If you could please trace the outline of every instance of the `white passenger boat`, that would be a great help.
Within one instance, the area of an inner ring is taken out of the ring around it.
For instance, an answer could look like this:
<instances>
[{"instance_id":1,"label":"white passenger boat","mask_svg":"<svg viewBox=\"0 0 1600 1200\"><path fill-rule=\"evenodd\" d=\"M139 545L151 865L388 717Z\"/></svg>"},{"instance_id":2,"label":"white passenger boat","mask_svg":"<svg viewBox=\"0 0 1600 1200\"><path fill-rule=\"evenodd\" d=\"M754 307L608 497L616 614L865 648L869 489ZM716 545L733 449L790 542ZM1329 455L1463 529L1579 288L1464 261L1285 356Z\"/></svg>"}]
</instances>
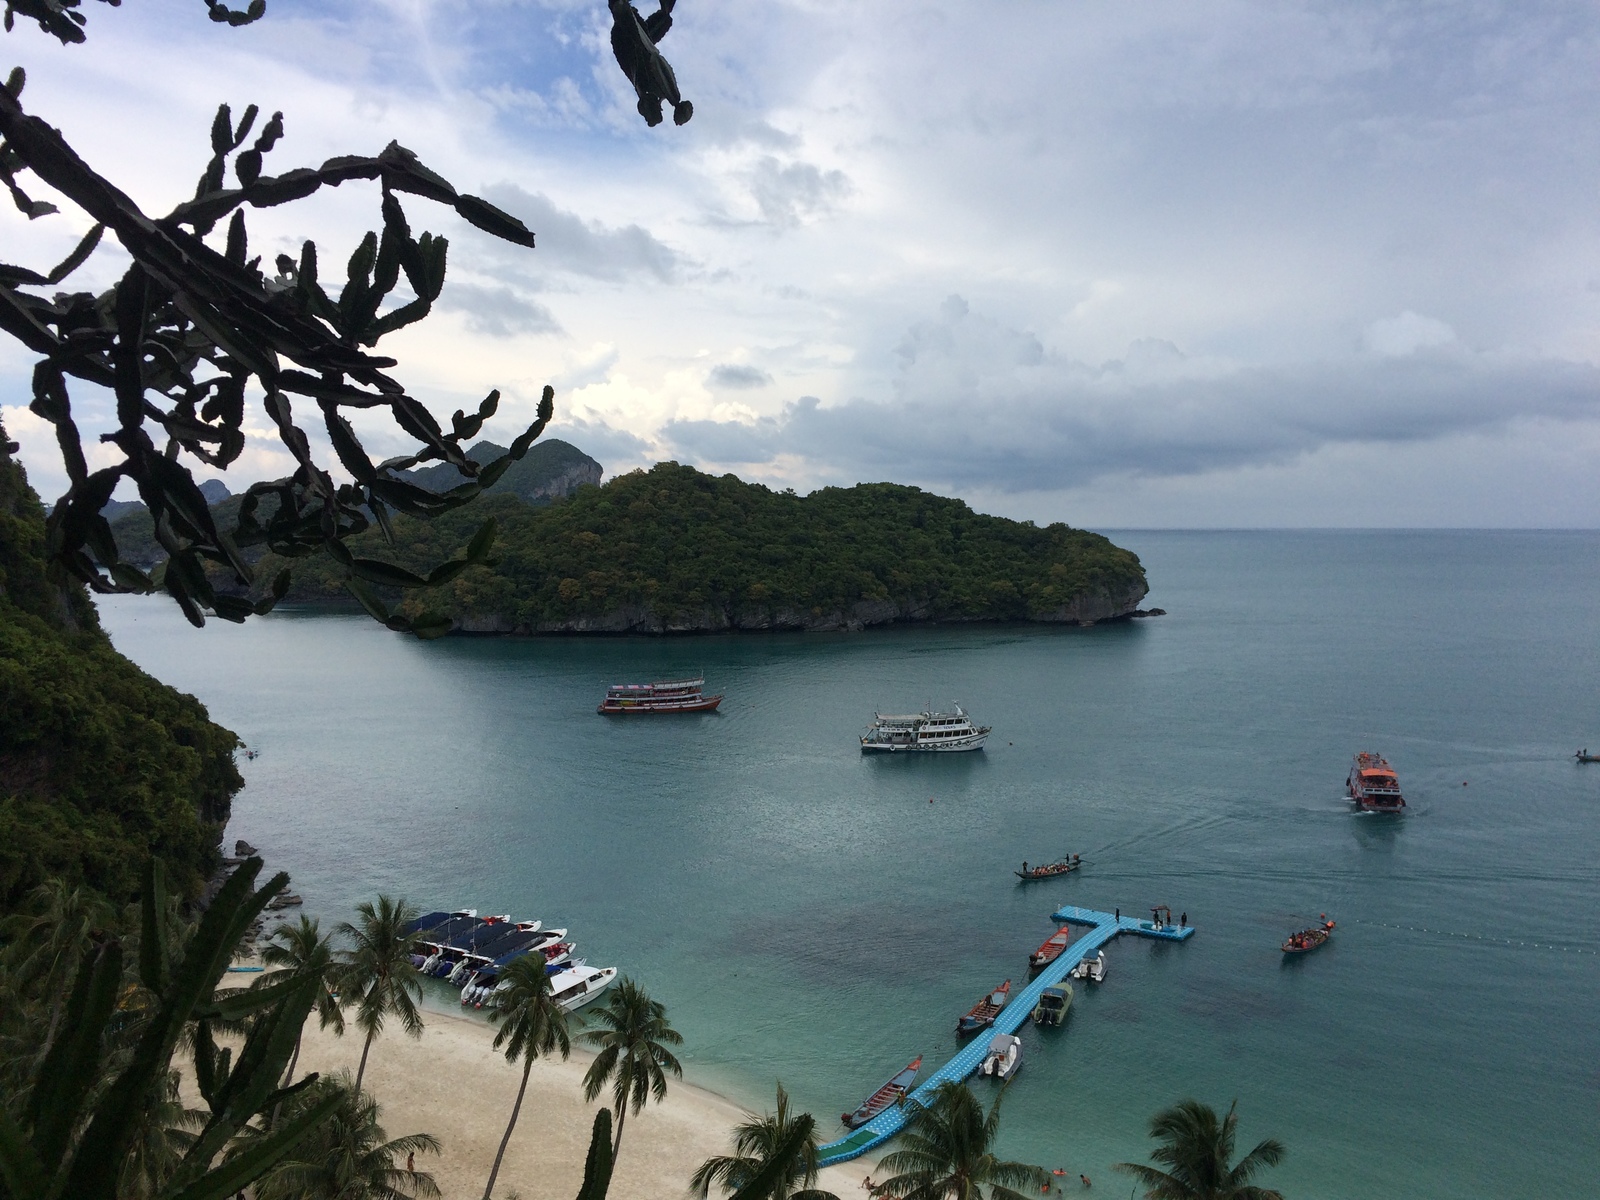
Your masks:
<instances>
[{"instance_id":1,"label":"white passenger boat","mask_svg":"<svg viewBox=\"0 0 1600 1200\"><path fill-rule=\"evenodd\" d=\"M552 997L561 1007L570 1011L580 1008L596 999L612 982L617 974L616 968L595 968L585 964L572 967L553 976L550 981Z\"/></svg>"},{"instance_id":2,"label":"white passenger boat","mask_svg":"<svg viewBox=\"0 0 1600 1200\"><path fill-rule=\"evenodd\" d=\"M862 752L956 752L982 749L992 727L975 726L963 709L957 704L953 713L936 713L929 711L908 715L875 714L874 722L860 739Z\"/></svg>"},{"instance_id":3,"label":"white passenger boat","mask_svg":"<svg viewBox=\"0 0 1600 1200\"><path fill-rule=\"evenodd\" d=\"M1003 1081L1011 1077L1021 1067L1021 1040L1012 1034L999 1033L994 1035L978 1070L980 1075L997 1078Z\"/></svg>"}]
</instances>

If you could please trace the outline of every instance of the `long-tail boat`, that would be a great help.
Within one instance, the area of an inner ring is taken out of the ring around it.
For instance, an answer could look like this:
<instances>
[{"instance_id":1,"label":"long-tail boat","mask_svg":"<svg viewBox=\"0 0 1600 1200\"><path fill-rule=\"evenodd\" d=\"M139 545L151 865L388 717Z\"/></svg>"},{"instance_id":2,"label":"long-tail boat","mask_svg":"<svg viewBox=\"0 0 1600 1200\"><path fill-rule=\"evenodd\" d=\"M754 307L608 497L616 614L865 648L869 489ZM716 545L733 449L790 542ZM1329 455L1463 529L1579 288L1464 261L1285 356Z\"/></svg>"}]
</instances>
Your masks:
<instances>
[{"instance_id":1,"label":"long-tail boat","mask_svg":"<svg viewBox=\"0 0 1600 1200\"><path fill-rule=\"evenodd\" d=\"M993 1024L995 1018L1007 1003L1012 982L1008 979L1001 985L989 993L966 1014L958 1020L957 1033L961 1035L969 1035Z\"/></svg>"},{"instance_id":2,"label":"long-tail boat","mask_svg":"<svg viewBox=\"0 0 1600 1200\"><path fill-rule=\"evenodd\" d=\"M1062 954L1073 939L1071 925L1063 925L1034 952L1029 957L1030 966L1037 969L1049 964Z\"/></svg>"},{"instance_id":3,"label":"long-tail boat","mask_svg":"<svg viewBox=\"0 0 1600 1200\"><path fill-rule=\"evenodd\" d=\"M1026 861L1022 864L1022 869L1014 872L1021 881L1032 881L1055 877L1081 868L1081 855L1071 854L1051 863L1030 867Z\"/></svg>"},{"instance_id":4,"label":"long-tail boat","mask_svg":"<svg viewBox=\"0 0 1600 1200\"><path fill-rule=\"evenodd\" d=\"M1296 954L1307 953L1324 945L1329 939L1336 923L1326 918L1326 914L1322 914L1324 919L1321 925L1292 933L1282 946L1282 951L1286 954Z\"/></svg>"},{"instance_id":5,"label":"long-tail boat","mask_svg":"<svg viewBox=\"0 0 1600 1200\"><path fill-rule=\"evenodd\" d=\"M856 1129L881 1113L908 1093L919 1069L922 1059L920 1055L874 1092L853 1111L841 1115L841 1120L847 1129Z\"/></svg>"}]
</instances>

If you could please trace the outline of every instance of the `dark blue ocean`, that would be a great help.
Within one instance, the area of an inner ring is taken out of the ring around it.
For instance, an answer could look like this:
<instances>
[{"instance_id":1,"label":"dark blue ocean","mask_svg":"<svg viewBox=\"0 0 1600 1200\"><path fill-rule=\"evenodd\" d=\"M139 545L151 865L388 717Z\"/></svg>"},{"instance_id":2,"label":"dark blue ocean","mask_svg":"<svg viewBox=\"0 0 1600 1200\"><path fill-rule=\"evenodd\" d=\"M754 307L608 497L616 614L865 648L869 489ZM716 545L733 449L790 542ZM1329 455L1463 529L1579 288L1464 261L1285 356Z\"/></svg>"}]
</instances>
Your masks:
<instances>
[{"instance_id":1,"label":"dark blue ocean","mask_svg":"<svg viewBox=\"0 0 1600 1200\"><path fill-rule=\"evenodd\" d=\"M102 603L116 645L157 676L197 695L254 749L231 828L292 874L311 911L335 920L378 891L401 893L426 909L468 906L569 926L590 963L619 966L664 1000L684 1036L689 1077L753 1106L769 1103L776 1078L833 1132L838 1114L918 1052L931 1064L952 1052L955 1017L1007 976L1020 985L1056 905L1186 910L1199 932L1185 944L1113 943L1106 983L1080 994L1062 1031L1025 1030L1025 1068L1007 1097L1002 1151L1120 1190L1109 1164L1146 1156L1148 1116L1184 1096L1240 1108L1245 1143L1276 1135L1290 1154L1268 1181L1292 1197L1579 1197L1600 1187L1600 766L1575 765L1573 751L1600 743L1600 534L1563 532L1124 532L1113 538L1140 554L1165 617L1080 630L1025 627L913 628L853 634L566 640L450 639L423 645L356 617L289 613L195 633L159 598ZM983 754L863 759L855 739L875 710L901 711L958 702L996 731ZM606 683L701 671L728 699L716 716L612 721L593 712ZM1356 814L1342 792L1352 754L1380 750L1397 768L1411 807L1403 818ZM1280 941L1324 911L1339 921L1334 941L1316 954L1284 962ZM1071 850L1085 856L1080 875L1022 887L1012 868Z\"/></svg>"}]
</instances>

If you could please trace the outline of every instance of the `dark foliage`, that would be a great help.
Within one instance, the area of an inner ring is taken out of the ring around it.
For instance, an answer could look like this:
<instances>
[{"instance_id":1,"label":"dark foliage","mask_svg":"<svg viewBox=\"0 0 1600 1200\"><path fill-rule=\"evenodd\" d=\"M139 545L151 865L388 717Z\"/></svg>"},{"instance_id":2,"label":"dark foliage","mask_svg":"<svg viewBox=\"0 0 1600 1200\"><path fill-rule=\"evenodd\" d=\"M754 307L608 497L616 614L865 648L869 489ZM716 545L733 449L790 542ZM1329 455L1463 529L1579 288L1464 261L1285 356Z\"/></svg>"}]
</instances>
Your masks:
<instances>
[{"instance_id":1,"label":"dark foliage","mask_svg":"<svg viewBox=\"0 0 1600 1200\"><path fill-rule=\"evenodd\" d=\"M285 573L251 602L215 589L205 565L221 567L241 589L256 582L246 550L261 546L288 560L321 550L341 562L357 600L392 627L435 636L448 625L392 615L370 588L437 586L487 556L494 529L487 525L469 539L467 554L418 572L352 554L345 542L374 523L387 533L391 511L424 519L466 505L524 455L551 415L553 391L546 387L537 420L501 456L480 465L462 447L498 409L499 392L491 392L474 413L455 412L449 432L387 372L396 360L367 353L382 337L426 317L444 285L447 240L429 233L413 236L398 197L405 192L448 205L472 226L530 248L534 237L521 223L478 197L461 194L395 142L376 157L344 156L274 176L263 173L263 160L285 133L281 114L274 114L251 141L259 110L252 104L235 123L228 105L220 107L211 131L211 156L192 199L157 219L84 163L56 130L19 106L24 77L17 68L0 92L0 175L19 209L33 219L56 210L26 194L20 178L27 172L66 196L96 222L72 254L47 272L0 263L0 328L41 356L34 369L32 411L53 424L71 486L50 514L46 550L55 570L102 592L152 591L159 585L123 557L102 509L123 478L135 483L168 561L159 584L197 625L207 611L236 622L268 608L289 586ZM274 207L357 179L380 183L383 233L369 232L351 256L337 300L320 283L317 247L307 240L297 261L281 254L270 276L249 253L243 208ZM244 495L232 530L221 529L180 454L223 470L241 454L246 396L253 388L299 468L289 478L254 484ZM118 429L102 438L122 454L114 465L89 472L72 408L68 379L114 391ZM87 261L108 229L134 260L117 285L104 295L27 290L56 287ZM367 456L346 413L383 408L420 449L376 464ZM314 406L351 484L338 484L316 458L292 407L294 396ZM452 465L465 481L441 495L408 481L400 472L431 460ZM41 23L58 36L82 23L74 7L38 4ZM403 275L411 299L389 302ZM221 250L205 240L226 220Z\"/></svg>"},{"instance_id":2,"label":"dark foliage","mask_svg":"<svg viewBox=\"0 0 1600 1200\"><path fill-rule=\"evenodd\" d=\"M152 860L144 881L134 977L129 980L121 939L105 936L80 957L63 1018L40 1053L20 1095L8 1095L0 1109L0 1186L8 1200L117 1200L128 1158L171 1079L173 1059L182 1041L194 1047L194 1078L205 1105L203 1120L155 1194L163 1200L224 1200L259 1180L305 1139L334 1109L338 1097L317 1097L226 1161L222 1154L246 1125L316 1081L314 1075L289 1090L277 1085L323 982L311 976L295 976L268 988L219 990L224 973L247 929L288 879L280 873L259 890L253 888L262 863L253 857L239 868L187 936L176 940L169 924L162 867ZM221 1027L242 1028L245 1037L237 1052L217 1047L214 1032Z\"/></svg>"},{"instance_id":3,"label":"dark foliage","mask_svg":"<svg viewBox=\"0 0 1600 1200\"><path fill-rule=\"evenodd\" d=\"M211 722L199 701L153 679L115 651L102 630L81 584L56 585L47 575L44 513L0 429L0 911L10 911L23 894L49 876L90 885L120 904L136 896L143 862L154 852L170 863L175 890L192 897L216 864L219 834L241 780L234 764L235 734Z\"/></svg>"}]
</instances>

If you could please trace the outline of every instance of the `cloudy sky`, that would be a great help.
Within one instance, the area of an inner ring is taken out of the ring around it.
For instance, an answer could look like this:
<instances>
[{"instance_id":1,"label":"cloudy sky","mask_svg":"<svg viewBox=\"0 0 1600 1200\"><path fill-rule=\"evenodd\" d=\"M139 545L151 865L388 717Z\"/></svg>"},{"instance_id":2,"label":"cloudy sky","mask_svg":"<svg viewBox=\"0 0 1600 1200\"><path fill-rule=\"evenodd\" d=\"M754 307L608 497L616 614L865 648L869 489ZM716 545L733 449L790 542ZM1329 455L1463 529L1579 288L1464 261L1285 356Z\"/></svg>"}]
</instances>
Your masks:
<instances>
[{"instance_id":1,"label":"cloudy sky","mask_svg":"<svg viewBox=\"0 0 1600 1200\"><path fill-rule=\"evenodd\" d=\"M647 129L610 54L603 0L270 0L267 20L240 30L209 23L200 0L133 0L118 10L91 4L89 44L67 49L20 23L0 44L30 75L23 102L153 213L191 193L217 102L283 110L287 130L269 172L402 142L448 178L520 215L539 236L535 251L501 245L423 200L408 201L411 223L451 238L450 280L433 318L383 346L402 360L398 375L442 415L500 386L507 440L548 381L558 389L556 434L591 452L613 473L668 458L796 489L885 478L961 496L989 512L1091 526L1600 526L1600 9L1590 3L998 0L681 0L664 49L696 114L688 126ZM275 255L312 236L335 263L377 219L376 189L352 185L250 220L254 249ZM29 356L0 347L0 405L32 475L48 495L65 485L45 426L26 412ZM7 259L47 267L88 225L73 213L28 224L8 208L0 218ZM283 470L262 422L230 486ZM116 278L114 252L84 273L96 288ZM110 416L104 400L81 391L87 425Z\"/></svg>"}]
</instances>

